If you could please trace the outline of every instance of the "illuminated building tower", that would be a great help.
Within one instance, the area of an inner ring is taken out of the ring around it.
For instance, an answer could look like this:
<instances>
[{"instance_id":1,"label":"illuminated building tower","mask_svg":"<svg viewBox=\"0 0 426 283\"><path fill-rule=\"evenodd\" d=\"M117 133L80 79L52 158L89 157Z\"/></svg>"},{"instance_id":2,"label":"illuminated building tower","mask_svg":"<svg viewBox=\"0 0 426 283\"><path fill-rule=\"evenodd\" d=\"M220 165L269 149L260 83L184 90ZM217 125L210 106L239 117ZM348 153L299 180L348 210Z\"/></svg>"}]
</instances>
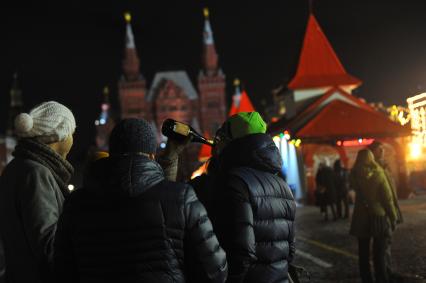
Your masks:
<instances>
[{"instance_id":1,"label":"illuminated building tower","mask_svg":"<svg viewBox=\"0 0 426 283\"><path fill-rule=\"evenodd\" d=\"M109 99L109 90L106 86L103 91L103 100L101 106L101 112L99 118L95 121L96 131L96 145L98 150L108 151L108 144L109 136L115 124L111 116L111 107Z\"/></svg>"},{"instance_id":2,"label":"illuminated building tower","mask_svg":"<svg viewBox=\"0 0 426 283\"><path fill-rule=\"evenodd\" d=\"M131 25L131 17L130 13L125 13L126 27L126 31L125 50L124 59L122 63L123 71L123 75L118 84L118 88L121 111L121 118L141 118L150 119L149 115L150 115L149 107L145 101L146 85L145 79L143 77L140 72L140 64L135 44L134 37Z\"/></svg>"},{"instance_id":3,"label":"illuminated building tower","mask_svg":"<svg viewBox=\"0 0 426 283\"><path fill-rule=\"evenodd\" d=\"M232 102L228 116L231 116L237 113L237 109L238 109L240 104L241 98L240 80L239 79L235 79L233 83L234 83L235 91L232 97Z\"/></svg>"},{"instance_id":4,"label":"illuminated building tower","mask_svg":"<svg viewBox=\"0 0 426 283\"><path fill-rule=\"evenodd\" d=\"M203 132L213 135L226 118L226 104L225 81L225 76L218 65L218 56L215 47L212 30L209 19L209 11L206 7L204 10L204 32L202 62L202 70L201 70L198 78L199 100L199 109L200 125Z\"/></svg>"},{"instance_id":5,"label":"illuminated building tower","mask_svg":"<svg viewBox=\"0 0 426 283\"><path fill-rule=\"evenodd\" d=\"M6 133L5 143L6 147L6 164L13 158L12 153L15 147L17 142L14 131L15 130L14 123L15 117L23 111L23 107L22 92L19 87L18 80L18 75L19 74L15 73L13 78L13 82L10 91L10 104L8 116L8 123Z\"/></svg>"},{"instance_id":6,"label":"illuminated building tower","mask_svg":"<svg viewBox=\"0 0 426 283\"><path fill-rule=\"evenodd\" d=\"M156 131L160 148L164 147L166 138L160 132L162 123L165 119L170 118L190 124L198 131L205 133L209 138L213 135L226 118L226 108L225 77L218 65L218 56L215 48L208 10L204 8L204 32L202 64L202 68L198 77L198 93L185 70L169 70L156 73L149 88L139 70L140 66L135 44L131 23L131 17L129 13L125 13L126 27L126 38L125 53L123 63L123 75L118 84L119 99L122 119L129 118L143 118L150 122ZM181 156L182 166L180 166L181 176L189 177L196 165L198 151L201 145L191 144ZM100 117L97 138L98 148L106 148L107 131L102 128Z\"/></svg>"}]
</instances>

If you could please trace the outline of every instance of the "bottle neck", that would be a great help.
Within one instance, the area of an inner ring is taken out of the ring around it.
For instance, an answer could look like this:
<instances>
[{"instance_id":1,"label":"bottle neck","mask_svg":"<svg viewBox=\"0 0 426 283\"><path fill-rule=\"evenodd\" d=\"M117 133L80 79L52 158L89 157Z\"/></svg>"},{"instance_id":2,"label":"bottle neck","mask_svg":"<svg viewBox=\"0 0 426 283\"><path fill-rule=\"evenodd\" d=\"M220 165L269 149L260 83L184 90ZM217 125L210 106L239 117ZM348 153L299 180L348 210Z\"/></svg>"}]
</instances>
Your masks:
<instances>
[{"instance_id":1,"label":"bottle neck","mask_svg":"<svg viewBox=\"0 0 426 283\"><path fill-rule=\"evenodd\" d=\"M191 129L190 131L190 135L192 135L192 142L196 142L205 144L211 146L214 144L206 138L201 135L195 131Z\"/></svg>"}]
</instances>

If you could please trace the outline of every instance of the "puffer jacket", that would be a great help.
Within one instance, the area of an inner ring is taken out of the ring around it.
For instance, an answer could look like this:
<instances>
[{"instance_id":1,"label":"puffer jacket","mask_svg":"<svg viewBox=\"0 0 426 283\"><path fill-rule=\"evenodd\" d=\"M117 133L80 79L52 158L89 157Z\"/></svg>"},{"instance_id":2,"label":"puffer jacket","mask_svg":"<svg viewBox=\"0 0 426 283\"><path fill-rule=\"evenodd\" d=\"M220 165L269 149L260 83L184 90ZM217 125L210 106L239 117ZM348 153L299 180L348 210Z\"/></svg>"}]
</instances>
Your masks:
<instances>
[{"instance_id":1,"label":"puffer jacket","mask_svg":"<svg viewBox=\"0 0 426 283\"><path fill-rule=\"evenodd\" d=\"M219 245L204 207L198 200L192 188L188 185L165 180L162 169L157 163L142 156L129 156L117 158L107 158L98 160L92 169L84 187L74 192L65 203L63 213L59 221L55 247L55 271L59 282L151 282L155 283L172 282L186 282L185 265L185 249L190 250L202 263L200 271L204 273L209 282L225 282L227 274L227 265L225 253Z\"/></svg>"},{"instance_id":2,"label":"puffer jacket","mask_svg":"<svg viewBox=\"0 0 426 283\"><path fill-rule=\"evenodd\" d=\"M229 265L229 271L228 282L254 282L259 283L274 282L281 283L288 282L288 265L292 260L295 252L294 237L294 224L296 207L294 199L288 186L277 174L282 165L280 153L269 135L265 134L253 134L233 141L225 148L220 157L217 170L209 170L208 174L195 179L191 183L194 187L199 198L206 207L208 213L220 242L226 251Z\"/></svg>"}]
</instances>

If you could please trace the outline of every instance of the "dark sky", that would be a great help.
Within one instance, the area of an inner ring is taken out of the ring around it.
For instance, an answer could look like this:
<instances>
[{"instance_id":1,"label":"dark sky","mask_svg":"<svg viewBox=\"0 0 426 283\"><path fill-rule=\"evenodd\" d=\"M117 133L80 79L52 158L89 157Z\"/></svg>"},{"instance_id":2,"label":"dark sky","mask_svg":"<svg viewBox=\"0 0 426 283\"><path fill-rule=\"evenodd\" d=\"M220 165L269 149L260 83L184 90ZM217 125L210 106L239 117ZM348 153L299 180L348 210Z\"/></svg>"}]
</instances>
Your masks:
<instances>
[{"instance_id":1,"label":"dark sky","mask_svg":"<svg viewBox=\"0 0 426 283\"><path fill-rule=\"evenodd\" d=\"M7 113L8 95L14 70L18 70L27 110L40 102L53 99L68 105L76 114L78 126L76 149L80 149L93 142L93 122L98 114L102 89L107 83L112 89L112 97L116 98L116 83L120 76L123 51L125 26L122 15L126 9L133 13L133 27L141 63L141 70L149 83L156 71L186 69L194 82L200 66L203 21L202 6L210 6L212 27L221 65L228 79L229 85L236 76L241 79L257 107L261 107L260 101L264 98L270 101L272 89L292 77L296 67L308 15L308 0L254 1L217 0L165 1L131 0L109 1L88 0L58 1L3 1L0 5L0 134L4 130ZM371 101L383 101L387 104L404 103L407 97L426 89L426 1L422 0L315 0L314 13L347 71L363 80L363 85L354 93ZM228 96L232 95L232 87L228 87Z\"/></svg>"}]
</instances>

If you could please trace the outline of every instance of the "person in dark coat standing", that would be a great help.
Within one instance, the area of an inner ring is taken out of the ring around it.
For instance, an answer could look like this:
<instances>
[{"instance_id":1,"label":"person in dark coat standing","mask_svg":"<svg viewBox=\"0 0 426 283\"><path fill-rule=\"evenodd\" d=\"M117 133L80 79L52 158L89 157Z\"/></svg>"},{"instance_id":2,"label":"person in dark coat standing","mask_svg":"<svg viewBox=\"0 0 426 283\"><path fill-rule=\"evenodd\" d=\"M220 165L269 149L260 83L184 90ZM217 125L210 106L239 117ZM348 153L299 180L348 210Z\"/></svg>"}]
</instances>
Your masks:
<instances>
[{"instance_id":1,"label":"person in dark coat standing","mask_svg":"<svg viewBox=\"0 0 426 283\"><path fill-rule=\"evenodd\" d=\"M356 191L356 197L353 215L350 230L350 234L358 238L359 250L359 265L362 282L367 283L377 282L377 283L400 282L402 281L392 281L391 264L386 254L391 245L392 233L395 229L397 218L397 211L392 198L392 190L388 183L384 170L375 162L374 157L371 151L367 149L363 149L358 152L357 158L351 172L350 179L351 187ZM373 259L375 274L375 282L370 269L370 243L373 239Z\"/></svg>"},{"instance_id":2,"label":"person in dark coat standing","mask_svg":"<svg viewBox=\"0 0 426 283\"><path fill-rule=\"evenodd\" d=\"M162 168L154 159L157 146L155 132L147 121L140 119L125 119L115 126L110 137L110 156L96 161L92 165L83 188L72 193L65 204L63 213L60 217L55 245L55 270L59 282L142 282L146 283L187 282L188 272L185 261L189 254L197 259L201 263L198 272L203 274L206 282L225 282L228 268L225 252L220 246L204 206L199 201L192 187L187 184L172 182L165 179Z\"/></svg>"},{"instance_id":3,"label":"person in dark coat standing","mask_svg":"<svg viewBox=\"0 0 426 283\"><path fill-rule=\"evenodd\" d=\"M404 221L402 213L399 204L397 193L397 188L395 180L390 169L390 167L385 158L385 152L383 143L375 141L368 147L374 155L375 162L382 168L384 172L389 185L391 189L393 206L395 206L397 214L396 225L402 224ZM385 248L386 260L388 268L388 272L392 281L395 282L402 282L403 279L401 275L397 273L395 273L390 269L392 260L391 249L390 241L389 243Z\"/></svg>"},{"instance_id":4,"label":"person in dark coat standing","mask_svg":"<svg viewBox=\"0 0 426 283\"><path fill-rule=\"evenodd\" d=\"M403 223L403 216L400 209L398 200L396 183L391 171L389 165L386 161L384 155L384 147L382 143L377 141L374 141L368 148L370 149L373 154L376 162L384 171L387 180L392 190L392 197L394 204L395 208L396 206L398 216L396 224L400 224Z\"/></svg>"},{"instance_id":5,"label":"person in dark coat standing","mask_svg":"<svg viewBox=\"0 0 426 283\"><path fill-rule=\"evenodd\" d=\"M334 173L332 168L323 163L321 163L317 172L316 177L316 183L318 192L317 197L320 197L319 203L320 205L321 211L324 215L324 220L328 222L328 207L329 205L332 213L333 220L337 220L336 209L335 211L336 199L335 178Z\"/></svg>"},{"instance_id":6,"label":"person in dark coat standing","mask_svg":"<svg viewBox=\"0 0 426 283\"><path fill-rule=\"evenodd\" d=\"M216 133L213 156L210 162L207 173L191 181L199 198L206 207L219 240L226 251L229 265L229 274L227 282L264 283L268 282L284 283L289 282L288 273L288 267L294 256L295 250L294 240L296 203L288 186L278 174L282 167L282 161L281 156L271 137L266 132L266 124L257 112L247 112L237 114L229 118Z\"/></svg>"},{"instance_id":7,"label":"person in dark coat standing","mask_svg":"<svg viewBox=\"0 0 426 283\"><path fill-rule=\"evenodd\" d=\"M349 216L348 191L347 188L348 188L347 173L346 169L342 167L341 160L339 159L334 162L334 175L335 181L334 181L336 192L336 199L337 217L342 218L348 218ZM342 210L342 202L343 204L343 213Z\"/></svg>"},{"instance_id":8,"label":"person in dark coat standing","mask_svg":"<svg viewBox=\"0 0 426 283\"><path fill-rule=\"evenodd\" d=\"M73 167L65 160L73 144L73 136L76 126L73 114L68 108L56 102L51 101L43 103L31 110L28 114L24 113L17 116L15 122L16 133L19 139L13 154L15 158L7 165L0 179L0 229L5 251L6 269L6 282L53 282L52 262L53 254L53 244L59 216L62 212L64 197L68 192L68 183L73 173Z\"/></svg>"}]
</instances>

